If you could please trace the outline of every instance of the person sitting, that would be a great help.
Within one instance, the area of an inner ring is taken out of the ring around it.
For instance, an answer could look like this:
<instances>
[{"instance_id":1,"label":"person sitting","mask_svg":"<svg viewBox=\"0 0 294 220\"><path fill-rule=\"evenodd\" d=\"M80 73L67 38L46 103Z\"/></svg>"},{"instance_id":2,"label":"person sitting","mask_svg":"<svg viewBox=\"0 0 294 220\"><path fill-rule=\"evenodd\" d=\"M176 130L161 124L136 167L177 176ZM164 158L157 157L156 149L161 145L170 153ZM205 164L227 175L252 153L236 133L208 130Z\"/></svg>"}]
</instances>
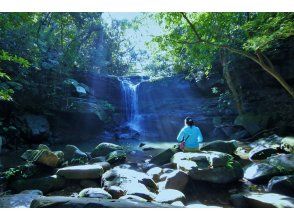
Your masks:
<instances>
[{"instance_id":1,"label":"person sitting","mask_svg":"<svg viewBox=\"0 0 294 220\"><path fill-rule=\"evenodd\" d=\"M195 124L192 118L191 117L187 117L185 120L185 125L180 131L177 137L177 141L181 143L180 145L182 145L181 149L185 152L195 152L199 150L199 143L203 141L203 137L201 132L200 130Z\"/></svg>"}]
</instances>

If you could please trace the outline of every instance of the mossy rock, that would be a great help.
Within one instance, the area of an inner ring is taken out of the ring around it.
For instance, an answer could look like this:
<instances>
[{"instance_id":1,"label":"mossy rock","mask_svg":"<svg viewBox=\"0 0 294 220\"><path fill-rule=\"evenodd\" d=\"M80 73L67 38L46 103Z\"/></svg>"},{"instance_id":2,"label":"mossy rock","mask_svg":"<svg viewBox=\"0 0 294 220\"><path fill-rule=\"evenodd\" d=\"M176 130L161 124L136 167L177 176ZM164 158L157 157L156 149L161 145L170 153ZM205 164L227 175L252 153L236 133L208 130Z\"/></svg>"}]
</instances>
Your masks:
<instances>
[{"instance_id":1,"label":"mossy rock","mask_svg":"<svg viewBox=\"0 0 294 220\"><path fill-rule=\"evenodd\" d=\"M123 163L126 159L127 156L125 151L121 150L116 150L118 151L114 151L109 154L108 155L106 161L111 164Z\"/></svg>"},{"instance_id":2,"label":"mossy rock","mask_svg":"<svg viewBox=\"0 0 294 220\"><path fill-rule=\"evenodd\" d=\"M92 157L106 156L110 153L114 151L120 150L124 150L124 147L111 143L108 143L104 142L102 143L101 143L95 148L91 154Z\"/></svg>"}]
</instances>

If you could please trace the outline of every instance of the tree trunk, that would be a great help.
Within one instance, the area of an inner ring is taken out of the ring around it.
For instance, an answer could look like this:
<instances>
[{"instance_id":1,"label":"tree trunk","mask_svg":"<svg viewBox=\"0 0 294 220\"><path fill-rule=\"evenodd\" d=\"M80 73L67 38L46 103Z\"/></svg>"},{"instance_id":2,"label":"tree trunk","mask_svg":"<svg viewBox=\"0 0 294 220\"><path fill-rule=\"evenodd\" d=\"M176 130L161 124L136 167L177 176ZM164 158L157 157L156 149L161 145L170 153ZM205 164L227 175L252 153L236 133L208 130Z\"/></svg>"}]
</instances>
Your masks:
<instances>
[{"instance_id":1,"label":"tree trunk","mask_svg":"<svg viewBox=\"0 0 294 220\"><path fill-rule=\"evenodd\" d=\"M226 52L226 50L222 50L221 55L221 61L223 69L223 75L232 94L235 102L236 103L236 107L239 115L241 115L243 112L243 106L241 98L238 92L236 87L229 70L229 65L228 56Z\"/></svg>"}]
</instances>

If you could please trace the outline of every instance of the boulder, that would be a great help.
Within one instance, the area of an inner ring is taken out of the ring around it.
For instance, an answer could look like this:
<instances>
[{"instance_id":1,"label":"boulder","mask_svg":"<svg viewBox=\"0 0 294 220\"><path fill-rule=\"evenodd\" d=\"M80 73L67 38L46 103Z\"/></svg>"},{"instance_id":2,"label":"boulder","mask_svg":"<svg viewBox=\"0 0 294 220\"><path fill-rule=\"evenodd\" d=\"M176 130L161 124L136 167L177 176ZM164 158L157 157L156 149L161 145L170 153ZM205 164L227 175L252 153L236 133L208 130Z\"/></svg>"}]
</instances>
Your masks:
<instances>
[{"instance_id":1,"label":"boulder","mask_svg":"<svg viewBox=\"0 0 294 220\"><path fill-rule=\"evenodd\" d=\"M90 180L84 179L86 180L82 180L81 179L80 184L83 188L98 188L100 184L94 180Z\"/></svg>"},{"instance_id":2,"label":"boulder","mask_svg":"<svg viewBox=\"0 0 294 220\"><path fill-rule=\"evenodd\" d=\"M102 156L93 158L89 161L91 164L101 162L105 162L106 161L106 157Z\"/></svg>"},{"instance_id":3,"label":"boulder","mask_svg":"<svg viewBox=\"0 0 294 220\"><path fill-rule=\"evenodd\" d=\"M91 165L85 165L71 166L59 169L56 174L67 179L97 179L101 177L104 171L101 165L97 164L93 164Z\"/></svg>"},{"instance_id":4,"label":"boulder","mask_svg":"<svg viewBox=\"0 0 294 220\"><path fill-rule=\"evenodd\" d=\"M216 140L216 141L211 142L203 144L205 145L200 146L200 150L205 151L216 151L225 153L230 154L234 154L234 153L238 146L237 145L235 140L229 141Z\"/></svg>"},{"instance_id":5,"label":"boulder","mask_svg":"<svg viewBox=\"0 0 294 220\"><path fill-rule=\"evenodd\" d=\"M147 202L147 200L141 197L133 195L125 195L119 198L120 200L123 199L132 200L136 201Z\"/></svg>"},{"instance_id":6,"label":"boulder","mask_svg":"<svg viewBox=\"0 0 294 220\"><path fill-rule=\"evenodd\" d=\"M0 198L0 208L28 208L33 200L42 196L42 192L41 192L37 190L30 190L32 191L27 191L17 194L2 196Z\"/></svg>"},{"instance_id":7,"label":"boulder","mask_svg":"<svg viewBox=\"0 0 294 220\"><path fill-rule=\"evenodd\" d=\"M177 207L185 207L185 205L180 201L176 201L170 204Z\"/></svg>"},{"instance_id":8,"label":"boulder","mask_svg":"<svg viewBox=\"0 0 294 220\"><path fill-rule=\"evenodd\" d=\"M112 152L107 155L106 161L111 164L117 164L125 162L127 156L125 152L126 151L121 150L117 150Z\"/></svg>"},{"instance_id":9,"label":"boulder","mask_svg":"<svg viewBox=\"0 0 294 220\"><path fill-rule=\"evenodd\" d=\"M45 165L51 167L57 167L59 163L59 159L57 155L53 152L45 145L39 145L38 149L34 150L28 150L21 155L21 158L29 162L33 162Z\"/></svg>"},{"instance_id":10,"label":"boulder","mask_svg":"<svg viewBox=\"0 0 294 220\"><path fill-rule=\"evenodd\" d=\"M267 191L269 192L276 193L292 197L294 197L294 175L289 175L287 176L277 176L272 178L269 182L267 187Z\"/></svg>"},{"instance_id":11,"label":"boulder","mask_svg":"<svg viewBox=\"0 0 294 220\"><path fill-rule=\"evenodd\" d=\"M253 148L249 153L249 159L252 160L263 160L275 154L277 154L277 149L275 149L267 147L261 146L260 146Z\"/></svg>"},{"instance_id":12,"label":"boulder","mask_svg":"<svg viewBox=\"0 0 294 220\"><path fill-rule=\"evenodd\" d=\"M107 143L103 142L105 143L100 143L93 151L91 154L92 157L106 156L110 153L117 150L124 150L124 148L118 145L110 143Z\"/></svg>"},{"instance_id":13,"label":"boulder","mask_svg":"<svg viewBox=\"0 0 294 220\"><path fill-rule=\"evenodd\" d=\"M84 189L80 192L78 196L84 198L82 197L89 198L95 198L110 199L113 197L107 192L103 189L99 188L87 188L85 189Z\"/></svg>"},{"instance_id":14,"label":"boulder","mask_svg":"<svg viewBox=\"0 0 294 220\"><path fill-rule=\"evenodd\" d=\"M275 167L271 165L264 163L260 163L258 164L252 164L245 169L244 174L244 178L254 183L260 183L268 181L270 178L276 175L279 175L280 171Z\"/></svg>"},{"instance_id":15,"label":"boulder","mask_svg":"<svg viewBox=\"0 0 294 220\"><path fill-rule=\"evenodd\" d=\"M98 162L93 164L98 165L102 166L102 167L104 171L105 172L111 168L111 164L107 162Z\"/></svg>"},{"instance_id":16,"label":"boulder","mask_svg":"<svg viewBox=\"0 0 294 220\"><path fill-rule=\"evenodd\" d=\"M170 208L174 207L174 206L162 204L146 202L136 200L128 199L122 199L114 200L108 199L86 198L65 197L61 196L53 196L51 197L41 197L33 200L30 206L32 208L158 208Z\"/></svg>"},{"instance_id":17,"label":"boulder","mask_svg":"<svg viewBox=\"0 0 294 220\"><path fill-rule=\"evenodd\" d=\"M167 175L166 180L165 189L174 189L179 191L183 191L185 188L188 182L189 178L188 174L184 173L185 172L178 170L176 170L168 174Z\"/></svg>"},{"instance_id":18,"label":"boulder","mask_svg":"<svg viewBox=\"0 0 294 220\"><path fill-rule=\"evenodd\" d=\"M172 156L180 150L174 148L170 148L166 150L151 158L150 163L155 164L160 166L170 162L172 157L174 157Z\"/></svg>"},{"instance_id":19,"label":"boulder","mask_svg":"<svg viewBox=\"0 0 294 220\"><path fill-rule=\"evenodd\" d=\"M55 175L51 176L37 178L27 179L22 179L14 181L9 185L11 189L12 189L17 192L20 192L24 190L39 190L43 192L45 194L62 189L66 186L66 180L62 178Z\"/></svg>"},{"instance_id":20,"label":"boulder","mask_svg":"<svg viewBox=\"0 0 294 220\"><path fill-rule=\"evenodd\" d=\"M65 161L69 161L69 162L74 159L86 159L88 158L87 154L83 152L77 147L73 145L66 145L63 150L64 154L64 159Z\"/></svg>"},{"instance_id":21,"label":"boulder","mask_svg":"<svg viewBox=\"0 0 294 220\"><path fill-rule=\"evenodd\" d=\"M152 168L147 171L147 175L148 175L156 182L160 181L159 180L160 175L162 172L162 168L158 167L154 167Z\"/></svg>"},{"instance_id":22,"label":"boulder","mask_svg":"<svg viewBox=\"0 0 294 220\"><path fill-rule=\"evenodd\" d=\"M233 194L231 197L231 202L234 207L241 208L293 208L294 206L294 198L288 197L283 195L272 193L258 193L250 192L252 193L242 194Z\"/></svg>"},{"instance_id":23,"label":"boulder","mask_svg":"<svg viewBox=\"0 0 294 220\"><path fill-rule=\"evenodd\" d=\"M294 137L286 137L281 140L282 145L282 149L290 153L294 153Z\"/></svg>"},{"instance_id":24,"label":"boulder","mask_svg":"<svg viewBox=\"0 0 294 220\"><path fill-rule=\"evenodd\" d=\"M118 166L110 170L103 174L102 179L102 184L103 188L107 189L111 187L112 186L118 186L128 195L134 195L139 196L147 200L153 200L156 194L152 193L157 191L157 187L155 183L150 176L149 176L144 173L129 169L122 166Z\"/></svg>"},{"instance_id":25,"label":"boulder","mask_svg":"<svg viewBox=\"0 0 294 220\"><path fill-rule=\"evenodd\" d=\"M45 116L39 115L27 114L22 117L22 119L25 124L25 129L24 133L25 133L27 138L31 141L35 142L39 142L45 140L49 137L50 132L50 128L49 123Z\"/></svg>"},{"instance_id":26,"label":"boulder","mask_svg":"<svg viewBox=\"0 0 294 220\"><path fill-rule=\"evenodd\" d=\"M156 196L155 201L161 203L168 203L170 204L177 201L184 202L186 198L185 199L185 195L181 192L177 190L171 189L167 189L160 191L158 195Z\"/></svg>"},{"instance_id":27,"label":"boulder","mask_svg":"<svg viewBox=\"0 0 294 220\"><path fill-rule=\"evenodd\" d=\"M219 152L212 152L208 152L194 153L188 153L180 152L175 154L172 160L172 162L176 164L178 168L183 171L188 173L191 178L198 181L204 181L213 183L224 184L237 181L243 177L243 171L241 166L238 162L234 161L231 155Z\"/></svg>"},{"instance_id":28,"label":"boulder","mask_svg":"<svg viewBox=\"0 0 294 220\"><path fill-rule=\"evenodd\" d=\"M125 193L123 189L121 187L117 186L110 186L109 188L105 188L106 191L111 195L113 199L117 199L125 195Z\"/></svg>"}]
</instances>

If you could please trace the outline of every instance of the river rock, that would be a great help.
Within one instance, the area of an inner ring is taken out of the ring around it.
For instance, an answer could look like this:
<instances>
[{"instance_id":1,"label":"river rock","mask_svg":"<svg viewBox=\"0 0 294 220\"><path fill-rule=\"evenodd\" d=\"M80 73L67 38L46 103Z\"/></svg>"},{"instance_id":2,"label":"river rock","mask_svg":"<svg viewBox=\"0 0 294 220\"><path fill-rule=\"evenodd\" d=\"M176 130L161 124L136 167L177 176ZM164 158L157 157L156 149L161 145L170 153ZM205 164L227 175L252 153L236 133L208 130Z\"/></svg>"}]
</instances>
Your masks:
<instances>
[{"instance_id":1,"label":"river rock","mask_svg":"<svg viewBox=\"0 0 294 220\"><path fill-rule=\"evenodd\" d=\"M106 157L104 156L99 156L101 157L96 157L91 159L90 162L91 164L101 162L105 162L106 161Z\"/></svg>"},{"instance_id":2,"label":"river rock","mask_svg":"<svg viewBox=\"0 0 294 220\"><path fill-rule=\"evenodd\" d=\"M80 185L84 188L97 188L101 185L99 183L94 180L89 179L91 180L89 180L85 179L80 181Z\"/></svg>"},{"instance_id":3,"label":"river rock","mask_svg":"<svg viewBox=\"0 0 294 220\"><path fill-rule=\"evenodd\" d=\"M150 163L155 164L160 166L170 162L172 157L174 157L172 156L180 150L174 148L170 148L166 150L151 158Z\"/></svg>"},{"instance_id":4,"label":"river rock","mask_svg":"<svg viewBox=\"0 0 294 220\"><path fill-rule=\"evenodd\" d=\"M216 151L225 153L230 154L234 154L234 153L238 146L235 140L229 141L228 141L217 140L212 142L206 143L202 146L201 145L199 149L203 151Z\"/></svg>"},{"instance_id":5,"label":"river rock","mask_svg":"<svg viewBox=\"0 0 294 220\"><path fill-rule=\"evenodd\" d=\"M34 162L45 165L51 167L57 167L59 163L59 159L57 155L53 152L45 145L39 145L38 149L34 150L28 150L21 155L21 157L29 162Z\"/></svg>"},{"instance_id":6,"label":"river rock","mask_svg":"<svg viewBox=\"0 0 294 220\"><path fill-rule=\"evenodd\" d=\"M121 184L120 185L120 186L124 191L127 195L133 195L138 196L147 200L147 201L151 201L155 199L156 195L156 194L150 191L144 184L136 182L125 182Z\"/></svg>"},{"instance_id":7,"label":"river rock","mask_svg":"<svg viewBox=\"0 0 294 220\"><path fill-rule=\"evenodd\" d=\"M33 200L30 207L33 208L158 208L171 208L175 206L173 206L164 204L152 203L129 199L124 199L112 200L108 199L86 198L64 197L62 196L54 196L50 197L41 197Z\"/></svg>"},{"instance_id":8,"label":"river rock","mask_svg":"<svg viewBox=\"0 0 294 220\"><path fill-rule=\"evenodd\" d=\"M283 150L284 150L290 153L294 153L294 137L286 137L281 140L282 146L281 146Z\"/></svg>"},{"instance_id":9,"label":"river rock","mask_svg":"<svg viewBox=\"0 0 294 220\"><path fill-rule=\"evenodd\" d=\"M275 154L277 154L278 151L275 149L267 147L261 146L260 146L253 148L249 153L249 159L252 160L263 160Z\"/></svg>"},{"instance_id":10,"label":"river rock","mask_svg":"<svg viewBox=\"0 0 294 220\"><path fill-rule=\"evenodd\" d=\"M294 197L294 175L289 175L287 176L278 176L274 177L270 180L268 184L267 191L270 192L276 193L292 197Z\"/></svg>"},{"instance_id":11,"label":"river rock","mask_svg":"<svg viewBox=\"0 0 294 220\"><path fill-rule=\"evenodd\" d=\"M97 179L101 177L104 171L101 165L97 164L93 164L91 165L85 165L71 166L59 169L56 174L59 176L61 176L67 179Z\"/></svg>"},{"instance_id":12,"label":"river rock","mask_svg":"<svg viewBox=\"0 0 294 220\"><path fill-rule=\"evenodd\" d=\"M133 195L125 195L119 198L120 200L123 199L132 200L136 201L147 202L147 200L141 197Z\"/></svg>"},{"instance_id":13,"label":"river rock","mask_svg":"<svg viewBox=\"0 0 294 220\"><path fill-rule=\"evenodd\" d=\"M111 164L115 164L122 163L126 160L127 155L126 155L125 151L121 150L117 150L115 151L114 151L108 154L107 157L106 161Z\"/></svg>"},{"instance_id":14,"label":"river rock","mask_svg":"<svg viewBox=\"0 0 294 220\"><path fill-rule=\"evenodd\" d=\"M98 162L93 164L98 165L102 166L102 167L104 171L105 172L111 168L111 164L107 162Z\"/></svg>"},{"instance_id":15,"label":"river rock","mask_svg":"<svg viewBox=\"0 0 294 220\"><path fill-rule=\"evenodd\" d=\"M95 198L110 199L113 197L107 192L103 189L99 188L87 188L85 189L84 189L80 192L78 196L80 197L91 198Z\"/></svg>"},{"instance_id":16,"label":"river rock","mask_svg":"<svg viewBox=\"0 0 294 220\"><path fill-rule=\"evenodd\" d=\"M148 175L156 182L160 181L159 180L160 175L162 172L162 168L158 167L154 167L152 168L147 171L147 175Z\"/></svg>"},{"instance_id":17,"label":"river rock","mask_svg":"<svg viewBox=\"0 0 294 220\"><path fill-rule=\"evenodd\" d=\"M174 189L179 191L183 191L185 188L188 182L189 178L188 174L184 173L185 172L178 170L176 170L171 173L167 174L166 182L165 187L165 189Z\"/></svg>"},{"instance_id":18,"label":"river rock","mask_svg":"<svg viewBox=\"0 0 294 220\"><path fill-rule=\"evenodd\" d=\"M85 161L88 157L87 154L83 152L77 147L73 145L66 145L63 150L64 154L64 157L65 161L69 161L69 162L74 159L85 159Z\"/></svg>"},{"instance_id":19,"label":"river rock","mask_svg":"<svg viewBox=\"0 0 294 220\"><path fill-rule=\"evenodd\" d=\"M171 189L167 189L160 191L158 195L156 196L155 201L161 203L168 203L170 204L177 201L184 202L186 198L185 199L185 195L181 192L177 190Z\"/></svg>"},{"instance_id":20,"label":"river rock","mask_svg":"<svg viewBox=\"0 0 294 220\"><path fill-rule=\"evenodd\" d=\"M170 204L177 207L185 207L185 205L180 201L176 201Z\"/></svg>"},{"instance_id":21,"label":"river rock","mask_svg":"<svg viewBox=\"0 0 294 220\"><path fill-rule=\"evenodd\" d=\"M185 172L187 172L190 177L195 180L201 181L205 181L209 182L214 183L224 184L237 181L243 177L243 171L241 166L238 162L234 161L231 155L219 152L209 152L193 153L189 153L179 152L174 155L172 162L176 164L179 169Z\"/></svg>"},{"instance_id":22,"label":"river rock","mask_svg":"<svg viewBox=\"0 0 294 220\"><path fill-rule=\"evenodd\" d=\"M103 142L105 143L100 143L93 151L91 154L92 157L106 156L110 153L117 150L124 150L124 148L120 146L115 144L109 143Z\"/></svg>"},{"instance_id":23,"label":"river rock","mask_svg":"<svg viewBox=\"0 0 294 220\"><path fill-rule=\"evenodd\" d=\"M49 136L50 132L50 128L49 123L45 116L39 115L27 114L22 117L22 119L26 127L25 132L26 135L29 140L37 142L44 140L46 140Z\"/></svg>"},{"instance_id":24,"label":"river rock","mask_svg":"<svg viewBox=\"0 0 294 220\"><path fill-rule=\"evenodd\" d=\"M273 193L256 193L250 192L252 193L242 194L233 194L231 197L231 203L232 203L234 207L241 208L293 208L294 206L294 198L288 197L287 196Z\"/></svg>"},{"instance_id":25,"label":"river rock","mask_svg":"<svg viewBox=\"0 0 294 220\"><path fill-rule=\"evenodd\" d=\"M111 195L113 199L117 199L125 195L125 193L123 189L121 187L117 186L110 186L109 188L105 188L106 191Z\"/></svg>"},{"instance_id":26,"label":"river rock","mask_svg":"<svg viewBox=\"0 0 294 220\"><path fill-rule=\"evenodd\" d=\"M31 190L29 191L25 191L18 194L8 195L4 196L0 196L0 208L28 208L33 200L42 196L42 192L41 192L38 190Z\"/></svg>"},{"instance_id":27,"label":"river rock","mask_svg":"<svg viewBox=\"0 0 294 220\"><path fill-rule=\"evenodd\" d=\"M12 189L17 192L19 192L25 190L39 190L46 194L53 191L59 190L65 187L66 183L65 179L62 178L55 175L51 176L37 178L27 179L22 179L14 181L10 184L11 189Z\"/></svg>"}]
</instances>

